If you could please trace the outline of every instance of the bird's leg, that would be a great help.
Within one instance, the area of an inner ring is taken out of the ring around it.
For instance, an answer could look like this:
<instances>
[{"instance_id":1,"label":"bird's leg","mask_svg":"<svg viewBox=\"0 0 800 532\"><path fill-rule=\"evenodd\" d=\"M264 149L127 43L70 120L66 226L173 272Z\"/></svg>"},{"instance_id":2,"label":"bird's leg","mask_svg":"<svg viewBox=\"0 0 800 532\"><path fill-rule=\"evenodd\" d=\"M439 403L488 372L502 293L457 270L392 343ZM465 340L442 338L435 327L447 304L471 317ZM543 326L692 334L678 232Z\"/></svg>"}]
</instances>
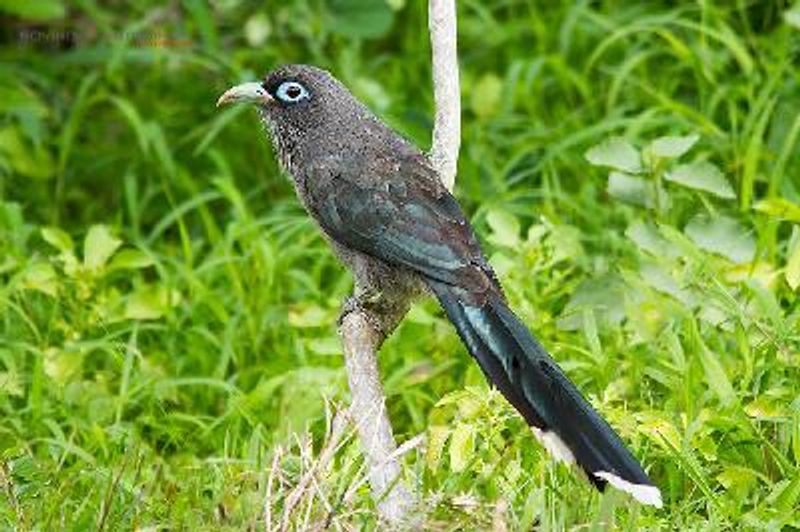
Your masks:
<instances>
[{"instance_id":1,"label":"bird's leg","mask_svg":"<svg viewBox=\"0 0 800 532\"><path fill-rule=\"evenodd\" d=\"M383 320L379 318L381 314L379 304L381 297L380 291L372 289L373 290L358 291L344 300L341 310L338 322L340 328L349 314L356 313L362 315L369 323L374 331L378 333L380 344L386 336Z\"/></svg>"},{"instance_id":2,"label":"bird's leg","mask_svg":"<svg viewBox=\"0 0 800 532\"><path fill-rule=\"evenodd\" d=\"M356 312L361 314L370 324L378 336L378 343L376 348L380 347L384 340L391 334L408 311L410 305L409 298L401 297L390 297L377 288L358 288L353 295L344 300L338 322L340 328L348 314Z\"/></svg>"},{"instance_id":3,"label":"bird's leg","mask_svg":"<svg viewBox=\"0 0 800 532\"><path fill-rule=\"evenodd\" d=\"M371 313L376 311L382 298L381 292L376 289L367 289L363 290L358 290L352 295L346 298L342 306L338 324L341 325L342 321L346 315L352 312L362 312Z\"/></svg>"}]
</instances>

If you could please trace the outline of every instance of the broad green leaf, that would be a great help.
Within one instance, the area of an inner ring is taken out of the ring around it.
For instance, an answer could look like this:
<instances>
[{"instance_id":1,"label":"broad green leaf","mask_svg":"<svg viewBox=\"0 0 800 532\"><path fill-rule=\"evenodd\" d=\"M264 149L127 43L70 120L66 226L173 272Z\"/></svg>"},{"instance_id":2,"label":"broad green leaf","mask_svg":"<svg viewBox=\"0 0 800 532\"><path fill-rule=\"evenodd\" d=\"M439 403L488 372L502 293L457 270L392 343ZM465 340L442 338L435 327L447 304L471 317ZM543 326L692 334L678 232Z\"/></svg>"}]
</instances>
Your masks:
<instances>
[{"instance_id":1,"label":"broad green leaf","mask_svg":"<svg viewBox=\"0 0 800 532\"><path fill-rule=\"evenodd\" d=\"M481 411L483 406L477 395L469 394L463 397L457 404L459 415L462 420L467 420L476 418Z\"/></svg>"},{"instance_id":2,"label":"broad green leaf","mask_svg":"<svg viewBox=\"0 0 800 532\"><path fill-rule=\"evenodd\" d=\"M474 113L480 118L487 118L495 113L500 103L503 89L503 84L501 79L494 74L489 73L483 75L473 88L471 93L470 106Z\"/></svg>"},{"instance_id":3,"label":"broad green leaf","mask_svg":"<svg viewBox=\"0 0 800 532\"><path fill-rule=\"evenodd\" d=\"M464 423L458 423L452 434L449 449L450 467L453 472L458 472L462 471L467 467L473 456L474 452L475 427L470 424Z\"/></svg>"},{"instance_id":4,"label":"broad green leaf","mask_svg":"<svg viewBox=\"0 0 800 532\"><path fill-rule=\"evenodd\" d=\"M695 261L703 261L706 259L705 255L686 234L674 227L668 224L658 224L659 233L679 252L679 256L681 256L688 260Z\"/></svg>"},{"instance_id":5,"label":"broad green leaf","mask_svg":"<svg viewBox=\"0 0 800 532\"><path fill-rule=\"evenodd\" d=\"M46 374L59 385L65 385L69 381L81 370L83 359L81 352L70 351L66 351L53 347L45 349L44 356L44 369Z\"/></svg>"},{"instance_id":6,"label":"broad green leaf","mask_svg":"<svg viewBox=\"0 0 800 532\"><path fill-rule=\"evenodd\" d=\"M653 441L661 447L668 451L672 451L676 449L681 449L682 445L682 438L675 425L660 412L639 413L639 429Z\"/></svg>"},{"instance_id":7,"label":"broad green leaf","mask_svg":"<svg viewBox=\"0 0 800 532\"><path fill-rule=\"evenodd\" d=\"M585 309L581 312L582 324L582 329L584 337L592 353L596 360L602 360L602 344L599 337L597 327L597 321L595 318L595 313L589 309Z\"/></svg>"},{"instance_id":8,"label":"broad green leaf","mask_svg":"<svg viewBox=\"0 0 800 532\"><path fill-rule=\"evenodd\" d=\"M0 396L4 395L8 396L21 397L24 395L22 384L17 373L8 371L2 371L0 374Z\"/></svg>"},{"instance_id":9,"label":"broad green leaf","mask_svg":"<svg viewBox=\"0 0 800 532\"><path fill-rule=\"evenodd\" d=\"M609 175L607 187L607 193L612 197L619 199L628 203L649 208L655 208L658 200L662 208L667 208L671 202L666 191L662 188L658 191L660 197L656 198L656 189L654 184L642 178L616 171L612 171Z\"/></svg>"},{"instance_id":10,"label":"broad green leaf","mask_svg":"<svg viewBox=\"0 0 800 532\"><path fill-rule=\"evenodd\" d=\"M575 290L557 323L559 328L563 330L580 330L583 325L583 311L587 309L594 312L596 321L600 330L620 323L626 317L625 306L627 290L625 285L618 276L608 274L602 277L585 281Z\"/></svg>"},{"instance_id":11,"label":"broad green leaf","mask_svg":"<svg viewBox=\"0 0 800 532\"><path fill-rule=\"evenodd\" d=\"M780 279L782 272L774 267L771 263L759 260L751 263L747 263L737 264L727 269L724 274L725 281L732 283L738 283L750 281L757 281L757 285L768 291L774 289L777 281Z\"/></svg>"},{"instance_id":12,"label":"broad green leaf","mask_svg":"<svg viewBox=\"0 0 800 532\"><path fill-rule=\"evenodd\" d=\"M800 285L800 240L798 240L791 255L789 257L784 271L784 275L788 285L794 290L797 290Z\"/></svg>"},{"instance_id":13,"label":"broad green leaf","mask_svg":"<svg viewBox=\"0 0 800 532\"><path fill-rule=\"evenodd\" d=\"M505 253L499 251L492 254L489 258L490 264L500 278L503 278L508 275L517 267L517 262ZM489 239L491 242L491 237Z\"/></svg>"},{"instance_id":14,"label":"broad green leaf","mask_svg":"<svg viewBox=\"0 0 800 532\"><path fill-rule=\"evenodd\" d=\"M613 171L609 174L607 186L607 193L613 197L629 203L641 206L648 206L648 182L644 179L619 172Z\"/></svg>"},{"instance_id":15,"label":"broad green leaf","mask_svg":"<svg viewBox=\"0 0 800 532\"><path fill-rule=\"evenodd\" d=\"M691 149L698 140L700 135L695 134L691 134L686 136L666 136L655 139L649 146L649 151L654 155L663 158L679 158Z\"/></svg>"},{"instance_id":16,"label":"broad green leaf","mask_svg":"<svg viewBox=\"0 0 800 532\"><path fill-rule=\"evenodd\" d=\"M700 357L707 382L712 390L718 397L723 405L730 405L735 399L735 392L726 372L717 355L701 342L700 351Z\"/></svg>"},{"instance_id":17,"label":"broad green leaf","mask_svg":"<svg viewBox=\"0 0 800 532\"><path fill-rule=\"evenodd\" d=\"M74 244L69 234L57 227L45 227L41 229L41 233L44 240L61 252L71 252L74 248Z\"/></svg>"},{"instance_id":18,"label":"broad green leaf","mask_svg":"<svg viewBox=\"0 0 800 532\"><path fill-rule=\"evenodd\" d=\"M556 263L566 260L574 263L580 259L585 253L582 243L582 233L577 227L564 224L560 224L552 227L551 231L547 238L547 244L553 248L551 260Z\"/></svg>"},{"instance_id":19,"label":"broad green leaf","mask_svg":"<svg viewBox=\"0 0 800 532\"><path fill-rule=\"evenodd\" d=\"M109 264L108 269L111 271L125 269L139 269L148 267L153 265L154 263L153 259L145 253L137 249L124 249L115 254Z\"/></svg>"},{"instance_id":20,"label":"broad green leaf","mask_svg":"<svg viewBox=\"0 0 800 532\"><path fill-rule=\"evenodd\" d=\"M451 430L449 426L431 425L428 429L428 437L426 453L426 464L429 469L433 470L437 469L440 462L444 446L450 434Z\"/></svg>"},{"instance_id":21,"label":"broad green leaf","mask_svg":"<svg viewBox=\"0 0 800 532\"><path fill-rule=\"evenodd\" d=\"M103 225L94 225L89 230L84 241L84 266L88 269L94 271L99 271L105 266L107 261L116 251L123 242L113 236L107 226Z\"/></svg>"},{"instance_id":22,"label":"broad green leaf","mask_svg":"<svg viewBox=\"0 0 800 532\"><path fill-rule=\"evenodd\" d=\"M471 395L470 391L466 389L460 389L455 391L448 393L442 397L435 403L436 408L451 405L456 405Z\"/></svg>"},{"instance_id":23,"label":"broad green leaf","mask_svg":"<svg viewBox=\"0 0 800 532\"><path fill-rule=\"evenodd\" d=\"M675 258L680 254L673 244L664 238L653 224L639 220L637 220L626 229L625 235L630 239L641 249L653 255L663 258Z\"/></svg>"},{"instance_id":24,"label":"broad green leaf","mask_svg":"<svg viewBox=\"0 0 800 532\"><path fill-rule=\"evenodd\" d=\"M58 287L58 278L54 269L49 263L43 262L34 262L28 266L21 275L21 286L25 289L38 291L54 297L57 295Z\"/></svg>"},{"instance_id":25,"label":"broad green leaf","mask_svg":"<svg viewBox=\"0 0 800 532\"><path fill-rule=\"evenodd\" d=\"M795 478L782 489L774 501L774 506L778 511L787 512L794 512L798 507L798 502L800 499L800 474L795 472ZM800 20L797 27L800 28Z\"/></svg>"},{"instance_id":26,"label":"broad green leaf","mask_svg":"<svg viewBox=\"0 0 800 532\"><path fill-rule=\"evenodd\" d=\"M698 215L691 220L685 229L686 234L702 249L719 254L736 263L742 263L751 262L755 255L756 243L750 231L746 229L733 219L724 216L710 217L703 215Z\"/></svg>"},{"instance_id":27,"label":"broad green leaf","mask_svg":"<svg viewBox=\"0 0 800 532\"><path fill-rule=\"evenodd\" d=\"M520 244L520 224L518 219L508 212L500 210L493 210L488 213L486 218L489 226L492 231L488 237L491 242L498 245L514 248Z\"/></svg>"},{"instance_id":28,"label":"broad green leaf","mask_svg":"<svg viewBox=\"0 0 800 532\"><path fill-rule=\"evenodd\" d=\"M700 452L704 459L713 462L717 461L719 452L718 446L712 437L706 436L693 443L696 450Z\"/></svg>"},{"instance_id":29,"label":"broad green leaf","mask_svg":"<svg viewBox=\"0 0 800 532\"><path fill-rule=\"evenodd\" d=\"M612 137L587 150L585 155L586 159L591 163L597 166L605 166L629 173L637 173L641 171L641 158L639 153L635 147L622 137Z\"/></svg>"},{"instance_id":30,"label":"broad green leaf","mask_svg":"<svg viewBox=\"0 0 800 532\"><path fill-rule=\"evenodd\" d=\"M350 39L354 38L363 38L367 39L380 37L387 33L391 27L394 19L394 12L384 0L327 0L328 10L332 18L329 28L332 31Z\"/></svg>"},{"instance_id":31,"label":"broad green leaf","mask_svg":"<svg viewBox=\"0 0 800 532\"><path fill-rule=\"evenodd\" d=\"M527 238L527 243L532 246L539 245L543 237L549 233L550 229L543 224L534 224L529 227Z\"/></svg>"},{"instance_id":32,"label":"broad green leaf","mask_svg":"<svg viewBox=\"0 0 800 532\"><path fill-rule=\"evenodd\" d=\"M124 318L138 320L148 320L159 319L168 311L170 307L176 305L179 299L179 295L162 286L143 286L128 296L125 306L124 313Z\"/></svg>"},{"instance_id":33,"label":"broad green leaf","mask_svg":"<svg viewBox=\"0 0 800 532\"><path fill-rule=\"evenodd\" d=\"M698 318L711 325L728 331L732 331L731 320L732 316L720 303L707 299L701 302L700 311L698 314Z\"/></svg>"},{"instance_id":34,"label":"broad green leaf","mask_svg":"<svg viewBox=\"0 0 800 532\"><path fill-rule=\"evenodd\" d=\"M687 305L691 305L693 302L692 293L680 287L672 275L659 264L650 261L643 263L639 272L643 280L653 288Z\"/></svg>"},{"instance_id":35,"label":"broad green leaf","mask_svg":"<svg viewBox=\"0 0 800 532\"><path fill-rule=\"evenodd\" d=\"M716 478L727 490L747 490L755 483L757 476L755 472L749 468L738 466L727 466Z\"/></svg>"},{"instance_id":36,"label":"broad green leaf","mask_svg":"<svg viewBox=\"0 0 800 532\"><path fill-rule=\"evenodd\" d=\"M774 218L800 223L800 205L797 204L784 198L771 198L757 202L753 208L758 211L766 214Z\"/></svg>"},{"instance_id":37,"label":"broad green leaf","mask_svg":"<svg viewBox=\"0 0 800 532\"><path fill-rule=\"evenodd\" d=\"M703 161L678 166L673 170L666 173L665 178L666 180L694 189L708 192L725 199L735 199L736 196L731 186L717 166L709 162Z\"/></svg>"},{"instance_id":38,"label":"broad green leaf","mask_svg":"<svg viewBox=\"0 0 800 532\"><path fill-rule=\"evenodd\" d=\"M726 281L733 283L742 282L750 280L756 280L764 287L774 287L775 283L779 278L781 272L775 268L772 264L762 261L758 261L751 263L742 263L731 267L725 272L724 277Z\"/></svg>"},{"instance_id":39,"label":"broad green leaf","mask_svg":"<svg viewBox=\"0 0 800 532\"><path fill-rule=\"evenodd\" d=\"M743 409L748 416L758 419L773 419L781 418L786 415L784 408L779 404L767 397L761 396L747 404Z\"/></svg>"}]
</instances>

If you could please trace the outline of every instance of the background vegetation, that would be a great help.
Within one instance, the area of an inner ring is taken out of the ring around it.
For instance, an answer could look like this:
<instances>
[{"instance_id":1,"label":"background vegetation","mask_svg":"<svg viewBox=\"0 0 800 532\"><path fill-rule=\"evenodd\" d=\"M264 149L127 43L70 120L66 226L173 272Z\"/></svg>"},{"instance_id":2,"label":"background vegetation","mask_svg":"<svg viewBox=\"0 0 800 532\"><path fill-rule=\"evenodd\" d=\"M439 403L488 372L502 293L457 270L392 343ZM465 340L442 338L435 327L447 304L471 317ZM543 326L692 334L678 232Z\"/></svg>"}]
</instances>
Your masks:
<instances>
[{"instance_id":1,"label":"background vegetation","mask_svg":"<svg viewBox=\"0 0 800 532\"><path fill-rule=\"evenodd\" d=\"M332 414L348 402L335 318L351 283L295 200L251 109L215 110L213 102L225 88L289 61L328 66L380 115L423 147L428 146L432 104L425 2L397 0L312 0L259 4L237 0L109 3L92 0L3 2L0 60L0 495L0 527L26 529L254 529L284 521L292 527L371 528L376 520L352 426L331 434ZM800 7L777 1L688 2L459 0L459 40L463 73L464 137L456 193L472 218L518 311L597 407L610 419L665 493L665 509L641 508L619 493L597 494L571 470L551 462L512 410L486 384L434 303L421 303L387 343L380 357L391 417L401 442L425 433L428 445L405 454L406 477L422 491L428 529L622 528L721 529L800 527L800 67Z\"/></svg>"}]
</instances>

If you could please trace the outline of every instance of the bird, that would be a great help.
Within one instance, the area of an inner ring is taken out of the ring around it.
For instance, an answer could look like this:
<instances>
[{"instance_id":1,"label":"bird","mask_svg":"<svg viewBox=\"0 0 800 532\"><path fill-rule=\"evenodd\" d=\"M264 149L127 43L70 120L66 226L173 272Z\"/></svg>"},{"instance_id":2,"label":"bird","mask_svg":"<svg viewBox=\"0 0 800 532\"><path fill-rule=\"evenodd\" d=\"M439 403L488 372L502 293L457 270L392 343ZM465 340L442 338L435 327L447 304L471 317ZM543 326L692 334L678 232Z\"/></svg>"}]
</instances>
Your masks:
<instances>
[{"instance_id":1,"label":"bird","mask_svg":"<svg viewBox=\"0 0 800 532\"><path fill-rule=\"evenodd\" d=\"M442 184L427 155L377 117L328 71L310 65L290 64L273 69L261 80L234 85L220 96L216 106L241 102L254 105L271 139L280 165L292 180L300 202L314 220L340 260L354 274L354 295L345 302L343 312L367 308L381 334L389 334L415 298L433 294L487 379L523 417L545 449L557 460L576 464L600 492L610 485L628 493L642 504L662 507L661 493L613 429L590 404L510 307L499 281L480 246L476 233L453 195Z\"/></svg>"}]
</instances>

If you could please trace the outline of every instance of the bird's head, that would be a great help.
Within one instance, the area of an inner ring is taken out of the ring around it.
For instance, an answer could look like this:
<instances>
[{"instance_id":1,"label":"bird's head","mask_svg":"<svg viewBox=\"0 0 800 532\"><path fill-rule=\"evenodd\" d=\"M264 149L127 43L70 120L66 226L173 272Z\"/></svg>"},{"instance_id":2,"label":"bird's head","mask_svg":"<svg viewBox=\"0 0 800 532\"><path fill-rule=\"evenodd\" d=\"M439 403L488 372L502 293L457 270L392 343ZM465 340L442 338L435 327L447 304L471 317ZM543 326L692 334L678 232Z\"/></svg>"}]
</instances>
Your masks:
<instances>
[{"instance_id":1,"label":"bird's head","mask_svg":"<svg viewBox=\"0 0 800 532\"><path fill-rule=\"evenodd\" d=\"M346 88L327 71L309 65L286 65L268 73L262 81L244 83L230 88L217 100L217 106L240 102L255 104L262 116L272 125L273 134L301 133L317 129L331 123L339 122L346 116L365 111L363 106L355 100Z\"/></svg>"},{"instance_id":2,"label":"bird's head","mask_svg":"<svg viewBox=\"0 0 800 532\"><path fill-rule=\"evenodd\" d=\"M265 110L269 109L272 112L299 113L307 110L323 96L325 85L330 85L334 80L330 74L323 70L308 65L287 65L268 73L262 81L244 83L230 88L217 100L217 106L233 103L241 102L254 104Z\"/></svg>"},{"instance_id":3,"label":"bird's head","mask_svg":"<svg viewBox=\"0 0 800 532\"><path fill-rule=\"evenodd\" d=\"M306 65L285 65L271 72L261 81L244 83L228 89L217 101L217 106L239 102L254 104L270 130L273 142L284 165L291 173L293 163L309 162L311 158L328 156L343 152L363 152L385 144L401 142L370 111L349 92L345 86L325 70ZM381 142L381 139L394 138L398 140Z\"/></svg>"}]
</instances>

